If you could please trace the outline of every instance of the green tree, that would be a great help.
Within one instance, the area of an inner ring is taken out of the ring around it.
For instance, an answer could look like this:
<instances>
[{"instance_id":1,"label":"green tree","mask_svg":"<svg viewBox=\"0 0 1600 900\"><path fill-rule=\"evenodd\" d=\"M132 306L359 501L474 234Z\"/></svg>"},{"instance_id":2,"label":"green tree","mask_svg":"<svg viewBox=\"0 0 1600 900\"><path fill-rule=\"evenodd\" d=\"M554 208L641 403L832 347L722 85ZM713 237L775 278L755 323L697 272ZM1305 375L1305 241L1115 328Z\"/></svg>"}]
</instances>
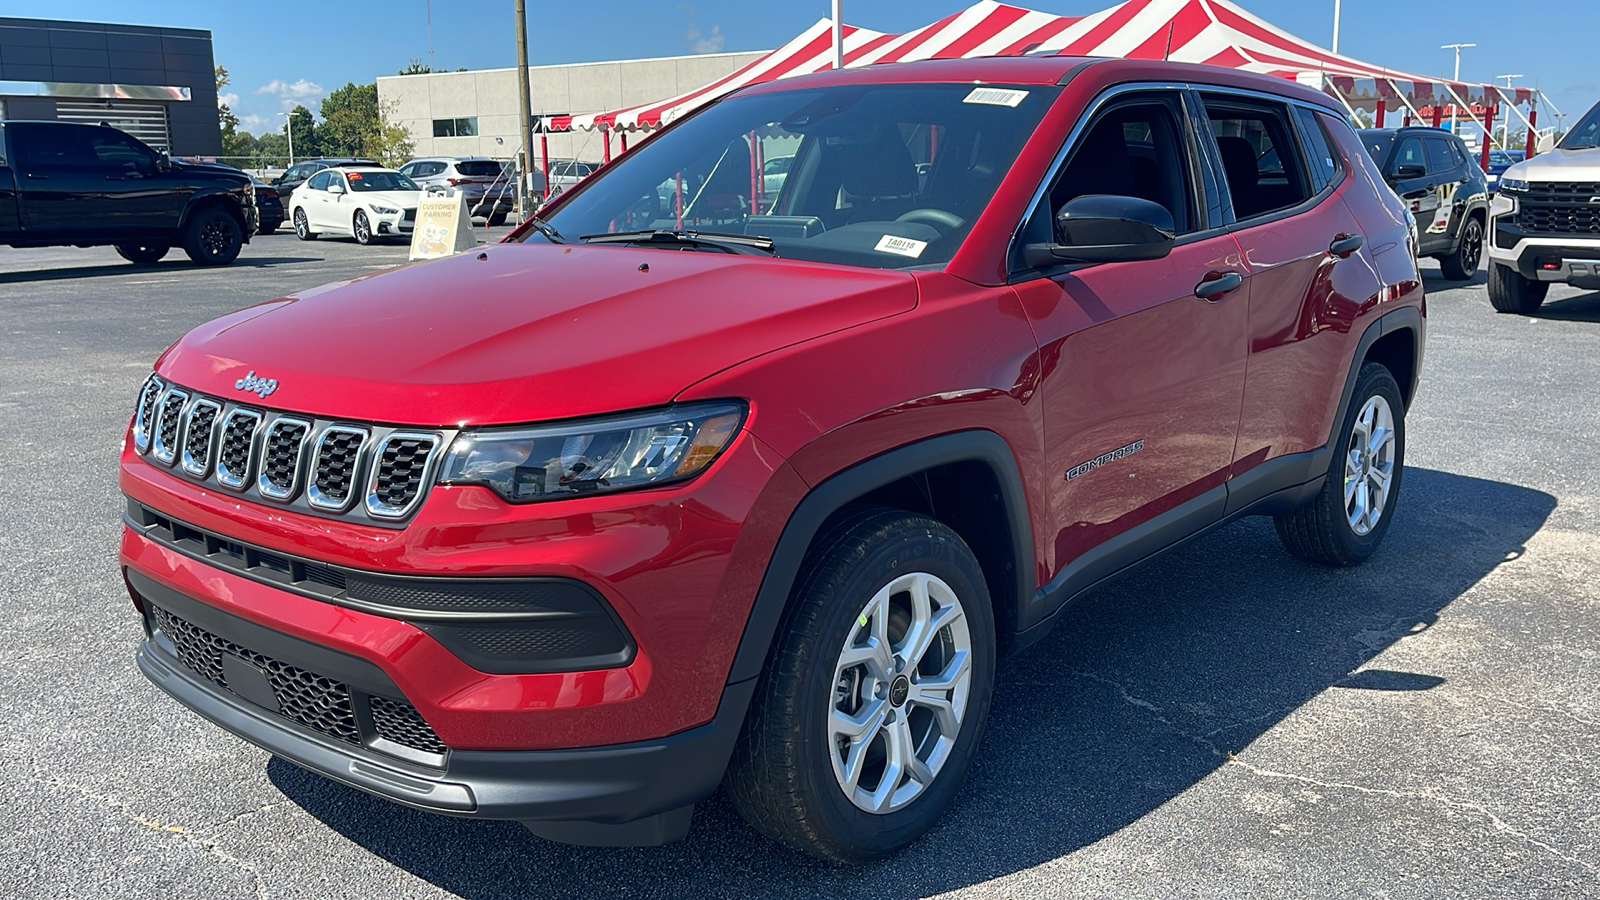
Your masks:
<instances>
[{"instance_id":1,"label":"green tree","mask_svg":"<svg viewBox=\"0 0 1600 900\"><path fill-rule=\"evenodd\" d=\"M428 74L434 72L430 65L422 63L421 58L411 58L406 67L397 71L397 75L407 75Z\"/></svg>"},{"instance_id":2,"label":"green tree","mask_svg":"<svg viewBox=\"0 0 1600 900\"><path fill-rule=\"evenodd\" d=\"M254 148L254 140L248 132L238 132L239 120L227 104L218 100L218 111L223 157L246 157L252 155ZM230 83L228 71L223 67L215 66L216 87L220 97L223 87Z\"/></svg>"},{"instance_id":3,"label":"green tree","mask_svg":"<svg viewBox=\"0 0 1600 900\"><path fill-rule=\"evenodd\" d=\"M378 130L368 147L371 156L389 167L398 167L413 157L415 147L407 129L394 121L394 114L397 103L393 101L382 105Z\"/></svg>"},{"instance_id":4,"label":"green tree","mask_svg":"<svg viewBox=\"0 0 1600 900\"><path fill-rule=\"evenodd\" d=\"M320 130L315 124L312 112L303 105L296 105L290 112L288 117L292 135L285 133L285 155L287 156L288 143L292 140L294 154L297 159L304 159L322 155L326 152L322 146Z\"/></svg>"},{"instance_id":5,"label":"green tree","mask_svg":"<svg viewBox=\"0 0 1600 900\"><path fill-rule=\"evenodd\" d=\"M321 101L320 108L322 123L317 129L322 152L332 155L358 156L369 152L368 144L374 142L383 127L375 84L358 85L352 82L334 91Z\"/></svg>"}]
</instances>

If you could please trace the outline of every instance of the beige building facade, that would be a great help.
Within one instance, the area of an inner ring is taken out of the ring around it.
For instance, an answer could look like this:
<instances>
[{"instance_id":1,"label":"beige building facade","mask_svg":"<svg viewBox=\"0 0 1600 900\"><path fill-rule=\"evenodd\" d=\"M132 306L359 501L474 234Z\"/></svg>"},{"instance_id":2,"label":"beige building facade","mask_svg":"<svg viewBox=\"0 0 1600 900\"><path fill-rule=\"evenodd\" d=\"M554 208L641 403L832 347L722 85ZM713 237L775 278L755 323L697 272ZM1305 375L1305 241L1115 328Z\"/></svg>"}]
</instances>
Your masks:
<instances>
[{"instance_id":1,"label":"beige building facade","mask_svg":"<svg viewBox=\"0 0 1600 900\"><path fill-rule=\"evenodd\" d=\"M517 70L513 68L381 77L376 80L380 103L411 136L417 156L485 156L508 159L517 153L519 120ZM528 67L531 105L534 116L595 113L665 100L708 84L763 56L763 51ZM581 132L548 134L550 156L599 162L603 155L603 137L599 132ZM539 135L535 135L535 161L539 159Z\"/></svg>"}]
</instances>

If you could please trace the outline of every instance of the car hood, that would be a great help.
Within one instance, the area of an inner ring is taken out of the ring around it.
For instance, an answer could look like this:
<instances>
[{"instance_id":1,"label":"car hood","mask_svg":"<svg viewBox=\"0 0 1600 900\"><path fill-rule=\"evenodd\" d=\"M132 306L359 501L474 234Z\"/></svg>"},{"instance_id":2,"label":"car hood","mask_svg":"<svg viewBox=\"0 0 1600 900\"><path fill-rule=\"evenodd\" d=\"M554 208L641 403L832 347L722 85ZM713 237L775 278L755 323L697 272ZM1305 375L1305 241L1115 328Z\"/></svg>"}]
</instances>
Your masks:
<instances>
[{"instance_id":1,"label":"car hood","mask_svg":"<svg viewBox=\"0 0 1600 900\"><path fill-rule=\"evenodd\" d=\"M660 405L711 374L776 349L911 309L916 305L915 278L906 272L860 269L750 256L637 248L517 243L495 245L440 260L412 264L313 289L233 313L196 328L169 349L156 366L159 374L186 387L218 396L256 402L242 387L247 373L276 383L264 406L326 417L438 427L557 419Z\"/></svg>"},{"instance_id":2,"label":"car hood","mask_svg":"<svg viewBox=\"0 0 1600 900\"><path fill-rule=\"evenodd\" d=\"M1501 177L1531 181L1573 182L1600 181L1600 149L1569 150L1557 148L1515 164L1502 173Z\"/></svg>"},{"instance_id":3,"label":"car hood","mask_svg":"<svg viewBox=\"0 0 1600 900\"><path fill-rule=\"evenodd\" d=\"M394 191L372 191L352 192L349 196L353 197L358 202L377 203L408 208L416 207L422 198L423 192L419 191L398 190Z\"/></svg>"}]
</instances>

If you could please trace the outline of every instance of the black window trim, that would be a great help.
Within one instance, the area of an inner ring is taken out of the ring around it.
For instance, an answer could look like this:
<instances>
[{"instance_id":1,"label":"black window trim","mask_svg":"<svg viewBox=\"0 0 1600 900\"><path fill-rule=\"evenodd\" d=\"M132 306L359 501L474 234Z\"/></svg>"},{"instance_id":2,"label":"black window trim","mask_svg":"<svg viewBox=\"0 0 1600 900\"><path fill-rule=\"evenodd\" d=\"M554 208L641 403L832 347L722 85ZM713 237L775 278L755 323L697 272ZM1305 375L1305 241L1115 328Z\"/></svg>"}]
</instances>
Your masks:
<instances>
[{"instance_id":1,"label":"black window trim","mask_svg":"<svg viewBox=\"0 0 1600 900\"><path fill-rule=\"evenodd\" d=\"M1313 193L1314 198L1337 187L1344 178L1346 166L1337 144L1327 128L1317 116L1319 111L1316 107L1306 104L1291 104L1291 118L1298 132L1298 140L1301 146L1301 153L1309 173L1319 164L1309 156L1311 145L1304 131L1308 127L1303 117L1294 113L1302 111L1310 113L1312 120L1321 133L1323 143L1331 154L1330 158L1336 167L1327 184Z\"/></svg>"}]
</instances>

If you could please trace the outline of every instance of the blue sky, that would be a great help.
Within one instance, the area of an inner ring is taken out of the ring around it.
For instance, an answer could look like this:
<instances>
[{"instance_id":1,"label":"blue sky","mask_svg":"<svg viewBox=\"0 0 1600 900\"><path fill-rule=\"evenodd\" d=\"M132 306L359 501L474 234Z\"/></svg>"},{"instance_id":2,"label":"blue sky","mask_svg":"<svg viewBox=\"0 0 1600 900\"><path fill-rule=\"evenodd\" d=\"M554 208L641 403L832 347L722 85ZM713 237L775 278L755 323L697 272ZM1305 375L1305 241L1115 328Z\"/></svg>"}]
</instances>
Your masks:
<instances>
[{"instance_id":1,"label":"blue sky","mask_svg":"<svg viewBox=\"0 0 1600 900\"><path fill-rule=\"evenodd\" d=\"M217 61L231 72L230 102L250 129L258 132L278 113L301 101L314 111L321 96L349 81L369 82L377 75L394 73L412 58L429 59L428 0L400 0L347 7L295 0L267 4L165 0L74 0L69 11L58 2L9 0L6 15L204 28L212 31ZM1482 82L1504 73L1526 74L1521 84L1538 84L1564 113L1576 117L1600 97L1600 71L1595 68L1593 44L1600 33L1600 0L1344 0L1340 51L1372 63L1427 74L1449 74L1454 57L1441 43L1476 42L1462 57L1462 79ZM536 64L677 55L694 52L771 49L829 13L829 0L529 0L530 61ZM436 68L492 68L515 64L510 0L432 0L432 59ZM845 0L845 21L880 31L903 32L970 5L971 0ZM1331 37L1333 0L1238 0L1246 9L1324 47ZM1065 15L1081 15L1113 5L1113 0L1007 0L1017 5Z\"/></svg>"}]
</instances>

